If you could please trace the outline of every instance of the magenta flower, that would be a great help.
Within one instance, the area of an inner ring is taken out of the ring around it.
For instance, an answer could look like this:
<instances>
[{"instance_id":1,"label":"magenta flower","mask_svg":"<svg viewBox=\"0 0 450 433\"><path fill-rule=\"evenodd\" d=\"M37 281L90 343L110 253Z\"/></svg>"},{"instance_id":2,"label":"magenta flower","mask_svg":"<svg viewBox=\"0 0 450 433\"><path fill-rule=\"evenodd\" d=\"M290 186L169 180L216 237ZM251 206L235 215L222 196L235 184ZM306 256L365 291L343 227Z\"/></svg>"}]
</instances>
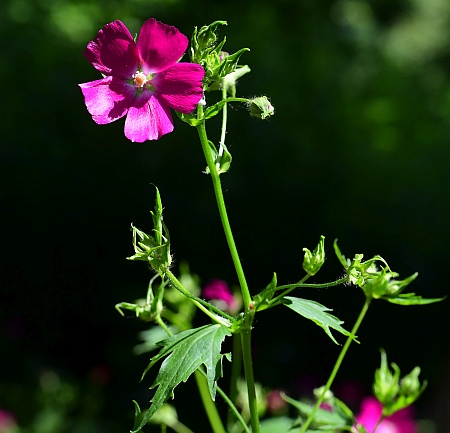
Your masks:
<instances>
[{"instance_id":1,"label":"magenta flower","mask_svg":"<svg viewBox=\"0 0 450 433\"><path fill-rule=\"evenodd\" d=\"M217 279L212 279L203 289L202 293L204 298L211 301L224 311L235 312L239 309L239 303L229 288L227 283L225 281Z\"/></svg>"},{"instance_id":2,"label":"magenta flower","mask_svg":"<svg viewBox=\"0 0 450 433\"><path fill-rule=\"evenodd\" d=\"M170 107L182 113L192 113L203 96L202 80L205 72L199 64L178 62L183 55L188 45L188 39L174 27L162 23L152 18L144 23L136 43L124 24L119 19L104 26L93 41L89 42L84 54L94 67L104 75L103 79L80 84L85 100L85 104L94 121L98 124L110 123L126 115L125 128L125 136L132 141L139 142L157 139L173 130L173 123Z\"/></svg>"},{"instance_id":3,"label":"magenta flower","mask_svg":"<svg viewBox=\"0 0 450 433\"><path fill-rule=\"evenodd\" d=\"M417 433L417 427L412 415L412 408L410 406L400 410L392 415L383 419L375 431L375 433ZM363 399L361 406L361 413L356 416L356 419L359 424L365 427L368 433L372 433L380 418L382 413L382 405L375 397L367 397Z\"/></svg>"}]
</instances>

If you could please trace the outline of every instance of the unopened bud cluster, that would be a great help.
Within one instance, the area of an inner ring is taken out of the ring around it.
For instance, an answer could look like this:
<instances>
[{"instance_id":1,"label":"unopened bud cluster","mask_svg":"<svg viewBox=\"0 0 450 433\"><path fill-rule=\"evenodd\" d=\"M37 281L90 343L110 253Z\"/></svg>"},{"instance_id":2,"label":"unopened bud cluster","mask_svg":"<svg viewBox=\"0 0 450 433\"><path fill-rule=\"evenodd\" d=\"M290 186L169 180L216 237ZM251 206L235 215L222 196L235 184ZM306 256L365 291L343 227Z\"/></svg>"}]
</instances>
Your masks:
<instances>
[{"instance_id":1,"label":"unopened bud cluster","mask_svg":"<svg viewBox=\"0 0 450 433\"><path fill-rule=\"evenodd\" d=\"M388 416L410 405L416 401L426 387L426 382L420 384L418 377L420 373L420 368L416 367L407 375L400 379L400 369L395 363L391 363L392 371L389 368L386 354L382 349L381 354L381 363L380 368L375 371L375 380L373 386L373 391L375 396L383 406L383 415Z\"/></svg>"},{"instance_id":2,"label":"unopened bud cluster","mask_svg":"<svg viewBox=\"0 0 450 433\"><path fill-rule=\"evenodd\" d=\"M244 48L233 54L230 54L222 50L227 38L225 38L219 43L216 32L219 26L227 25L226 21L216 21L209 25L201 27L199 30L195 27L191 40L191 45L190 56L192 62L200 64L205 69L205 75L203 80L204 86L204 90L214 90L209 87L217 87L213 83L218 83L229 74L233 73L236 70L239 59L244 52L250 49Z\"/></svg>"}]
</instances>

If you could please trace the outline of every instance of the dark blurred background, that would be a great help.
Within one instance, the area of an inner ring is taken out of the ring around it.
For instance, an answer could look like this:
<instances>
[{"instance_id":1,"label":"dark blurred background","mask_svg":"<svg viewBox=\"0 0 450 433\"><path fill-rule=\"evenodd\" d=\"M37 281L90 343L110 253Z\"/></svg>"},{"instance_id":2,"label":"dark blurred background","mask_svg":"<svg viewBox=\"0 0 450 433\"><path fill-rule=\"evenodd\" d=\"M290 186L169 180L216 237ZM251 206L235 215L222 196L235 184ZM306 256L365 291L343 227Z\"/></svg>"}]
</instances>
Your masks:
<instances>
[{"instance_id":1,"label":"dark blurred background","mask_svg":"<svg viewBox=\"0 0 450 433\"><path fill-rule=\"evenodd\" d=\"M101 77L82 55L86 45L103 25L117 18L123 21L134 35L149 16L176 26L189 37L193 29L219 19L229 21L221 33L230 52L249 47L241 62L253 70L238 83L238 96L269 95L277 114L264 123L249 117L244 107L230 108L227 143L234 157L231 171L222 178L235 238L253 294L268 284L275 270L281 283L296 282L302 275L302 247L314 248L321 234L325 235L328 259L316 282L329 281L343 273L331 247L336 237L345 256L381 254L402 279L418 270L420 276L409 289L428 298L447 295L450 200L448 170L450 154L450 4L447 0L343 0L331 1L289 0L207 1L191 0L3 0L0 4L1 34L0 71L2 86L0 126L0 204L2 252L0 270L0 407L14 412L21 424L31 423L39 409L39 389L58 380L71 385L78 417L86 424L65 431L127 432L132 426L132 398L146 404L150 382L137 384L149 358L131 353L144 323L118 315L113 305L144 296L150 274L143 264L124 260L132 253L130 223L149 231L155 184L160 188L176 261L186 260L204 284L212 277L238 283L226 248L196 132L176 119L175 131L156 142L131 143L123 136L123 119L105 127L96 125L86 111L78 84ZM352 385L361 395L369 393L381 346L405 374L418 364L430 385L416 407L417 418L432 420L436 433L450 432L450 375L449 302L422 307L401 307L376 301L359 333L360 345L353 345L336 382L337 389ZM283 387L298 397L325 381L339 350L318 327L300 320L293 312L265 312L255 325L255 365L257 379L266 387ZM363 295L350 286L318 291L306 290L300 294L326 304L350 329L363 303ZM193 405L182 402L189 384L176 388L185 422L194 429L207 429L202 412L191 419ZM220 134L211 121L210 138L217 142Z\"/></svg>"}]
</instances>

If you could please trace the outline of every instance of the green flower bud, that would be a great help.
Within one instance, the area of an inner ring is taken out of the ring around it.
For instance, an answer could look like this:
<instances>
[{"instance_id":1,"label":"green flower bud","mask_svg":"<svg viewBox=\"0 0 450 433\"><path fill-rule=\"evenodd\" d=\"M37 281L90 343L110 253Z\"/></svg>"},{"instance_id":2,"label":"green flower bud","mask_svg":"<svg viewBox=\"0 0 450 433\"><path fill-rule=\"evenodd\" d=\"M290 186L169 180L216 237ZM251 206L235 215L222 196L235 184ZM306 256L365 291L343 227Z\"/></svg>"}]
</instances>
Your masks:
<instances>
[{"instance_id":1,"label":"green flower bud","mask_svg":"<svg viewBox=\"0 0 450 433\"><path fill-rule=\"evenodd\" d=\"M217 39L216 31L218 27L223 25L227 25L227 21L216 21L208 26L204 26L198 31L197 36L198 45L201 50L204 50L212 46L216 43Z\"/></svg>"},{"instance_id":2,"label":"green flower bud","mask_svg":"<svg viewBox=\"0 0 450 433\"><path fill-rule=\"evenodd\" d=\"M366 295L376 299L383 298L387 298L398 295L399 293L417 277L417 272L404 280L394 280L399 274L395 272L387 272L384 267L375 277L367 279L365 283L362 287Z\"/></svg>"},{"instance_id":3,"label":"green flower bud","mask_svg":"<svg viewBox=\"0 0 450 433\"><path fill-rule=\"evenodd\" d=\"M273 115L274 113L274 108L266 96L258 97L253 99L249 100L248 106L250 111L250 114L255 117L259 118L263 120Z\"/></svg>"},{"instance_id":4,"label":"green flower bud","mask_svg":"<svg viewBox=\"0 0 450 433\"><path fill-rule=\"evenodd\" d=\"M152 218L154 227L153 232L154 236L149 235L132 225L133 243L135 254L127 259L132 260L147 261L153 269L161 275L171 266L172 258L170 251L170 240L168 230L163 221L162 212L163 209L159 192L156 187L156 198L154 211L151 211Z\"/></svg>"},{"instance_id":5,"label":"green flower bud","mask_svg":"<svg viewBox=\"0 0 450 433\"><path fill-rule=\"evenodd\" d=\"M419 381L418 377L421 371L420 367L415 367L408 375L402 378L400 385L400 393L404 395L411 395L420 392L422 387Z\"/></svg>"},{"instance_id":6,"label":"green flower bud","mask_svg":"<svg viewBox=\"0 0 450 433\"><path fill-rule=\"evenodd\" d=\"M420 384L418 377L420 373L420 368L416 367L406 376L400 380L400 369L396 364L392 363L393 373L388 369L387 360L385 352L381 349L381 366L375 373L375 379L373 387L374 394L378 400L383 404L383 416L389 416L415 402L419 397L425 388L427 383Z\"/></svg>"},{"instance_id":7,"label":"green flower bud","mask_svg":"<svg viewBox=\"0 0 450 433\"><path fill-rule=\"evenodd\" d=\"M178 422L178 418L176 410L172 405L166 403L149 419L149 423L153 424L164 425L170 426L172 428L177 427Z\"/></svg>"},{"instance_id":8,"label":"green flower bud","mask_svg":"<svg viewBox=\"0 0 450 433\"><path fill-rule=\"evenodd\" d=\"M191 38L190 56L193 63L198 63L204 68L205 72L203 80L204 90L217 90L221 88L223 78L232 73L237 69L240 57L244 52L249 51L246 47L233 54L230 54L222 50L227 38L219 42L217 36L217 28L228 24L224 21L216 21L208 26L202 26L199 31L196 27Z\"/></svg>"},{"instance_id":9,"label":"green flower bud","mask_svg":"<svg viewBox=\"0 0 450 433\"><path fill-rule=\"evenodd\" d=\"M323 264L325 260L324 241L325 237L321 235L320 241L312 253L308 248L303 248L304 254L303 268L309 275L313 276L319 271Z\"/></svg>"},{"instance_id":10,"label":"green flower bud","mask_svg":"<svg viewBox=\"0 0 450 433\"><path fill-rule=\"evenodd\" d=\"M387 359L385 351L381 350L381 367L375 371L375 380L373 386L373 391L375 396L385 407L393 404L399 391L399 387L400 369L396 364L392 363L393 373L390 370L387 363Z\"/></svg>"},{"instance_id":11,"label":"green flower bud","mask_svg":"<svg viewBox=\"0 0 450 433\"><path fill-rule=\"evenodd\" d=\"M329 389L328 389L324 396L323 401L328 403L333 401L334 396L333 392ZM322 395L324 391L325 387L326 386L322 386L314 389L313 392L316 398L319 399Z\"/></svg>"}]
</instances>

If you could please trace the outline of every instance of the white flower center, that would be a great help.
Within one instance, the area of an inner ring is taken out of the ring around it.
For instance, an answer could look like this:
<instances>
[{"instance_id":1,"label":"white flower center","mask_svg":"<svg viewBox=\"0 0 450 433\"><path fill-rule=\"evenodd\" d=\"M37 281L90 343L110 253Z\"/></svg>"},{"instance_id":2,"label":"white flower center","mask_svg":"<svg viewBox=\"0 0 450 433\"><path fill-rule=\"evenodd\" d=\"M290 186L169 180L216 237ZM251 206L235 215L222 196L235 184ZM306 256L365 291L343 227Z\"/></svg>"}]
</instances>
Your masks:
<instances>
[{"instance_id":1,"label":"white flower center","mask_svg":"<svg viewBox=\"0 0 450 433\"><path fill-rule=\"evenodd\" d=\"M141 88L148 82L148 80L145 74L142 72L137 71L136 73L132 75L133 80L134 78L134 83L136 87Z\"/></svg>"}]
</instances>

